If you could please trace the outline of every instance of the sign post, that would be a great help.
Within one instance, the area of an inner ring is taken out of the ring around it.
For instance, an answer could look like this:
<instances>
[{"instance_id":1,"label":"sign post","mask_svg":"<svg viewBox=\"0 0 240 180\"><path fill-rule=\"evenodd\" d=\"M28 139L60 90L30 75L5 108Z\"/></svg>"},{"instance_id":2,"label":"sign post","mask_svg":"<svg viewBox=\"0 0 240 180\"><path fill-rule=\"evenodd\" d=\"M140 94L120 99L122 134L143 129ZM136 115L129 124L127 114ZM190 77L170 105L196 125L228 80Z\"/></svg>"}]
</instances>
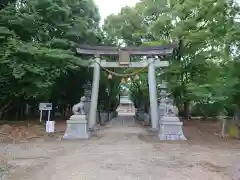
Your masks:
<instances>
[{"instance_id":1,"label":"sign post","mask_svg":"<svg viewBox=\"0 0 240 180\"><path fill-rule=\"evenodd\" d=\"M52 103L41 103L39 104L40 116L40 122L42 122L42 117L43 111L48 111L48 118L46 124L46 132L51 133L55 132L54 131L54 127L55 123L54 121L50 121L50 116L52 108Z\"/></svg>"}]
</instances>

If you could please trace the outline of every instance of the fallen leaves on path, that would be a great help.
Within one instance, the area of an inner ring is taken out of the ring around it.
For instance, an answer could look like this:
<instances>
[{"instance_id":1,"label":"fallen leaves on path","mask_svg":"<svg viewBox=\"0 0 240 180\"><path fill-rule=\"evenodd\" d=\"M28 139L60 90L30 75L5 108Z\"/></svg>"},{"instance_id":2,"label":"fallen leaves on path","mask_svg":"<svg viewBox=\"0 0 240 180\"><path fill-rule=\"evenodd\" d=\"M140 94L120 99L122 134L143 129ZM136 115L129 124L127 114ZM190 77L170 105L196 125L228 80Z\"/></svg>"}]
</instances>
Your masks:
<instances>
[{"instance_id":1,"label":"fallen leaves on path","mask_svg":"<svg viewBox=\"0 0 240 180\"><path fill-rule=\"evenodd\" d=\"M11 140L15 142L18 142L27 141L30 139L34 138L38 138L44 135L44 127L41 125L35 125L29 126L16 124L14 125L5 124L1 126L0 127L0 141L7 141Z\"/></svg>"},{"instance_id":2,"label":"fallen leaves on path","mask_svg":"<svg viewBox=\"0 0 240 180\"><path fill-rule=\"evenodd\" d=\"M26 142L32 139L46 137L46 136L53 137L54 137L54 134L50 134L45 132L45 125L43 124L33 124L29 125L25 124L4 124L0 125L0 142L10 142L8 141L17 142ZM58 133L62 133L64 128L61 124L61 126L60 130L57 131L56 134ZM59 127L58 128L59 130Z\"/></svg>"}]
</instances>

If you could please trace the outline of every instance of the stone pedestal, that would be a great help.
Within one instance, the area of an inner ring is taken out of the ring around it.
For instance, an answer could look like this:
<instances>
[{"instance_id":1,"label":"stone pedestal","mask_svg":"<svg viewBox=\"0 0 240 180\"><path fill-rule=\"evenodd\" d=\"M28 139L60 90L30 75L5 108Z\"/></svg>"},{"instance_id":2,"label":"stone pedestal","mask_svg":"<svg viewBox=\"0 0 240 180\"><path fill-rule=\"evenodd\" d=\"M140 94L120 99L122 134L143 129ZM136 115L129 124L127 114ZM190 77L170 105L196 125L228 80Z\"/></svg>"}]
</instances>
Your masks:
<instances>
[{"instance_id":1,"label":"stone pedestal","mask_svg":"<svg viewBox=\"0 0 240 180\"><path fill-rule=\"evenodd\" d=\"M67 121L67 127L64 135L62 139L89 139L90 135L89 135L87 122L86 117L85 115L73 115L69 118L71 119Z\"/></svg>"},{"instance_id":2,"label":"stone pedestal","mask_svg":"<svg viewBox=\"0 0 240 180\"><path fill-rule=\"evenodd\" d=\"M105 125L108 120L108 113L106 112L102 112L101 111L100 116L101 125Z\"/></svg>"},{"instance_id":3,"label":"stone pedestal","mask_svg":"<svg viewBox=\"0 0 240 180\"><path fill-rule=\"evenodd\" d=\"M184 123L180 122L179 118L175 116L163 116L160 121L160 129L158 135L159 139L162 140L187 140L183 133L182 127Z\"/></svg>"},{"instance_id":4,"label":"stone pedestal","mask_svg":"<svg viewBox=\"0 0 240 180\"><path fill-rule=\"evenodd\" d=\"M144 119L144 110L140 109L138 109L136 116L136 117L139 121L143 121Z\"/></svg>"}]
</instances>

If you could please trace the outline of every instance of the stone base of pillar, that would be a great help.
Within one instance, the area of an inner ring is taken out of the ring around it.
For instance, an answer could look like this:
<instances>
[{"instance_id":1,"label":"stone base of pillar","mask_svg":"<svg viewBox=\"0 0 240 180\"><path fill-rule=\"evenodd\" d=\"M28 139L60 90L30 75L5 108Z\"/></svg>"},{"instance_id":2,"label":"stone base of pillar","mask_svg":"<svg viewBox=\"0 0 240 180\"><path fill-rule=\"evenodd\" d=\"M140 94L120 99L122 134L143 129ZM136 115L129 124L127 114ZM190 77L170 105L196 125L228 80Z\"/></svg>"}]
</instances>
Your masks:
<instances>
[{"instance_id":1,"label":"stone base of pillar","mask_svg":"<svg viewBox=\"0 0 240 180\"><path fill-rule=\"evenodd\" d=\"M99 132L100 128L100 124L94 124L92 128L88 130L90 131L88 132L94 133Z\"/></svg>"},{"instance_id":2,"label":"stone base of pillar","mask_svg":"<svg viewBox=\"0 0 240 180\"><path fill-rule=\"evenodd\" d=\"M144 120L147 126L148 125L150 124L150 118L148 113L144 113Z\"/></svg>"},{"instance_id":3,"label":"stone base of pillar","mask_svg":"<svg viewBox=\"0 0 240 180\"><path fill-rule=\"evenodd\" d=\"M161 140L187 140L185 136L184 135L182 128L183 124L184 123L180 122L179 118L175 116L176 117L167 116L163 116L161 120L159 133L158 134L158 138Z\"/></svg>"},{"instance_id":4,"label":"stone base of pillar","mask_svg":"<svg viewBox=\"0 0 240 180\"><path fill-rule=\"evenodd\" d=\"M74 115L69 118L71 119L67 121L67 127L64 135L62 139L66 139L70 140L77 139L89 139L90 137L90 135L88 131L88 127L86 117L85 115Z\"/></svg>"},{"instance_id":5,"label":"stone base of pillar","mask_svg":"<svg viewBox=\"0 0 240 180\"><path fill-rule=\"evenodd\" d=\"M147 128L147 132L149 136L154 136L154 137L158 136L158 129L153 128L149 128L148 130Z\"/></svg>"}]
</instances>

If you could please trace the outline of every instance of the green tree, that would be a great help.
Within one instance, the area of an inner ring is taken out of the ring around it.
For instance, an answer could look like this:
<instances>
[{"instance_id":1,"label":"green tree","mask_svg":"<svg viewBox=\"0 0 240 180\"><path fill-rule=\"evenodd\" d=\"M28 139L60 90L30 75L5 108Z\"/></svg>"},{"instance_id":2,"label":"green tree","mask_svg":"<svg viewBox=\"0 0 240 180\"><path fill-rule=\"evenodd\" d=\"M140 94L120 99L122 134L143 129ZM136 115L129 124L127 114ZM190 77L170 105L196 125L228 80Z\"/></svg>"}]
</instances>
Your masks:
<instances>
[{"instance_id":1,"label":"green tree","mask_svg":"<svg viewBox=\"0 0 240 180\"><path fill-rule=\"evenodd\" d=\"M75 55L75 49L79 43L97 44L101 42L100 30L98 26L100 18L97 8L92 1L86 1L72 0L68 1L60 0L27 0L25 1L18 1L18 4L10 4L4 7L0 12L0 38L1 42L0 53L0 78L1 84L0 89L1 93L0 100L1 113L9 109L7 108L24 107L25 103L36 102L40 100L49 100L56 101L59 97L59 91L64 90L60 85L70 72L81 73L80 63L81 59ZM79 77L83 82L88 75L83 74Z\"/></svg>"},{"instance_id":2,"label":"green tree","mask_svg":"<svg viewBox=\"0 0 240 180\"><path fill-rule=\"evenodd\" d=\"M175 58L169 59L170 63L170 67L162 70L158 78L158 82L163 79L167 79L170 85L171 91L177 104L183 108L184 116L189 117L189 106L192 101L201 101L205 99L217 101L221 104L223 99L232 99L231 96L236 93L234 85L238 80L229 74L229 70L233 72L231 61L239 59L239 21L234 20L239 16L239 4L230 1L222 0L218 1L204 0L200 2L189 0L157 1L149 0L144 0L136 4L134 8L126 7L117 15L110 15L105 22L105 31L121 40L126 44L145 45L160 44L175 41L183 40L183 46L180 53L181 58ZM215 75L211 68L221 72L219 77ZM211 99L206 98L211 94ZM135 24L137 21L137 27ZM229 92L225 92L229 89Z\"/></svg>"}]
</instances>

